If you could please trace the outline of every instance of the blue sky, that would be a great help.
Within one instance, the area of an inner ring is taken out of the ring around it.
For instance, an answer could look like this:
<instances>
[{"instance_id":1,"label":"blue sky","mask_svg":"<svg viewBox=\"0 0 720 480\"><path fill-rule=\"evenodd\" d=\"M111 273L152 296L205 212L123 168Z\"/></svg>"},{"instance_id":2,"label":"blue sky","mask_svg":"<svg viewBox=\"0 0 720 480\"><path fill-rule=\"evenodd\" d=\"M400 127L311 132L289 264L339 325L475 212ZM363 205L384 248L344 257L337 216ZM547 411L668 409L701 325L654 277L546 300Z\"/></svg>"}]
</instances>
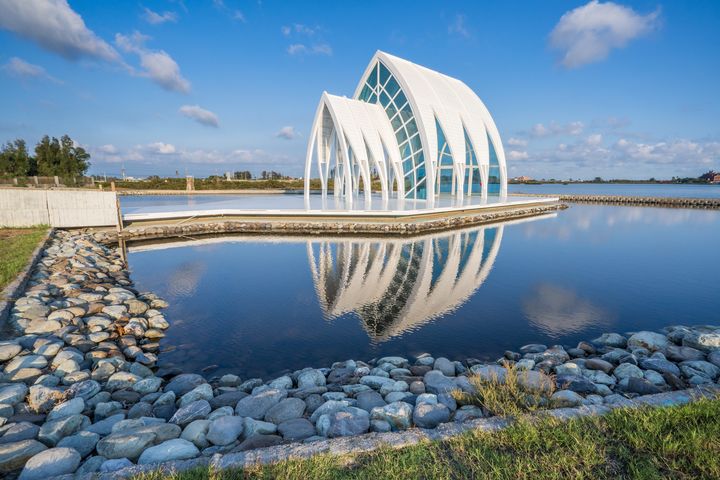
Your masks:
<instances>
[{"instance_id":1,"label":"blue sky","mask_svg":"<svg viewBox=\"0 0 720 480\"><path fill-rule=\"evenodd\" d=\"M616 3L591 1L453 2L414 1L374 2L298 2L218 0L192 1L0 0L0 141L21 137L33 144L44 134L69 135L92 153L92 173L118 174L123 166L129 175L190 173L199 176L237 170L276 170L300 176L308 134L322 90L350 96L374 52L380 49L458 78L468 84L489 107L504 141L510 174L550 178L591 178L595 176L633 178L694 176L720 165L720 1L640 1Z\"/></svg>"}]
</instances>

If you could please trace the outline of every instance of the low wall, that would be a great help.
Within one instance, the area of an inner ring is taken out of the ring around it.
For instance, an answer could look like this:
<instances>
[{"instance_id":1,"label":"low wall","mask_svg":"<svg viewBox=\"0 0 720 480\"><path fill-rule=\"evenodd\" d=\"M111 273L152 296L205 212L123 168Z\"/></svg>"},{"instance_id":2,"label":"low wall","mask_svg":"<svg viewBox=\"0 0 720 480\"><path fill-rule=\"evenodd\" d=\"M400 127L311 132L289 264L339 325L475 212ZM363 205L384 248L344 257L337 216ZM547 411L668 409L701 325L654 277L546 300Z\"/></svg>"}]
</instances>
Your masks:
<instances>
[{"instance_id":1,"label":"low wall","mask_svg":"<svg viewBox=\"0 0 720 480\"><path fill-rule=\"evenodd\" d=\"M116 192L107 192L84 190L32 190L9 188L0 190L0 227L27 227L37 225L48 225L61 228L76 227L116 226L118 221L117 202Z\"/></svg>"},{"instance_id":2,"label":"low wall","mask_svg":"<svg viewBox=\"0 0 720 480\"><path fill-rule=\"evenodd\" d=\"M537 197L557 197L562 201L582 203L598 203L616 205L627 205L689 208L720 209L720 198L698 198L664 197L630 196L608 195L579 195L535 194L513 193L512 196Z\"/></svg>"}]
</instances>

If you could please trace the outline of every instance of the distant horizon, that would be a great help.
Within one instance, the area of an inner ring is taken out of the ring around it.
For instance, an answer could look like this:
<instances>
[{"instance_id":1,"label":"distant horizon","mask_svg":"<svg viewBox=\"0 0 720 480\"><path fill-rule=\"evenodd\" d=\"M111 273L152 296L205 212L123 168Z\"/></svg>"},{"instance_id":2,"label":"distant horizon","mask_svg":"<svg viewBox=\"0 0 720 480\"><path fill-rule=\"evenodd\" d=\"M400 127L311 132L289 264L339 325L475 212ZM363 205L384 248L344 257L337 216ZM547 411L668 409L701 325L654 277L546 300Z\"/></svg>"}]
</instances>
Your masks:
<instances>
[{"instance_id":1,"label":"distant horizon","mask_svg":"<svg viewBox=\"0 0 720 480\"><path fill-rule=\"evenodd\" d=\"M376 50L386 51L464 81L486 104L498 126L504 146L510 177L647 179L695 176L720 165L720 99L716 84L720 69L716 46L720 44L720 3L659 0L476 3L462 0L451 4L429 1L419 9L414 2L317 3L222 0L192 4L174 0L123 0L110 4L85 0L6 0L0 4L0 86L6 97L0 119L0 142L24 138L30 148L44 135L69 135L92 155L90 173L132 176L190 174L199 177L239 170L274 170L301 177L312 119L323 90L351 97L361 72ZM357 19L380 6L387 14L374 17L372 30Z\"/></svg>"}]
</instances>

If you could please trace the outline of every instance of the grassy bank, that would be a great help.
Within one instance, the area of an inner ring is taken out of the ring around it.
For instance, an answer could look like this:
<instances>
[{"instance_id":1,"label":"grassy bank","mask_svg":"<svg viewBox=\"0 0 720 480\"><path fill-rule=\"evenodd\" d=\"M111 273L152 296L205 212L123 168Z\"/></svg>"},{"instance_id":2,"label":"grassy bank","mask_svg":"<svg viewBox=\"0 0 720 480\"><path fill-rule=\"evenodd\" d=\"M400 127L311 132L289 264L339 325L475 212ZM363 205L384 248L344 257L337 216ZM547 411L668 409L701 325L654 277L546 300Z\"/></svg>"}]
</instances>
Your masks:
<instances>
[{"instance_id":1,"label":"grassy bank","mask_svg":"<svg viewBox=\"0 0 720 480\"><path fill-rule=\"evenodd\" d=\"M30 256L44 236L48 227L35 227L26 229L0 228L0 290L14 279L21 270L26 266Z\"/></svg>"},{"instance_id":2,"label":"grassy bank","mask_svg":"<svg viewBox=\"0 0 720 480\"><path fill-rule=\"evenodd\" d=\"M323 479L437 479L473 478L498 479L541 479L588 478L599 479L624 478L653 479L658 478L677 479L720 478L720 400L704 400L692 404L658 409L617 410L604 417L578 419L564 423L550 419L533 423L523 422L497 433L472 432L447 441L423 444L398 450L384 450L352 457L341 457L325 455L302 461L291 461L239 471L212 472L205 469L196 469L170 477L180 480L260 478ZM137 477L142 480L159 480L165 476L155 473Z\"/></svg>"}]
</instances>

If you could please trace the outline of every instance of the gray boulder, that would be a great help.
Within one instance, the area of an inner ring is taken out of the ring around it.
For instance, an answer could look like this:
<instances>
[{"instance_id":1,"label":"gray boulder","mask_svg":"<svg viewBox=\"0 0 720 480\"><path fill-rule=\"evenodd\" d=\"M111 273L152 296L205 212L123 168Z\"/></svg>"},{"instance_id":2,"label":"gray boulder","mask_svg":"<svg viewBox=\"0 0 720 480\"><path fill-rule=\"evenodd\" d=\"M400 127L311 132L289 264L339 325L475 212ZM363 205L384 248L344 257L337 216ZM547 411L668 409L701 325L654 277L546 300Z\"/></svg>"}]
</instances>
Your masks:
<instances>
[{"instance_id":1,"label":"gray boulder","mask_svg":"<svg viewBox=\"0 0 720 480\"><path fill-rule=\"evenodd\" d=\"M145 464L158 463L176 460L183 460L193 458L200 455L200 452L194 444L186 440L178 438L167 441L147 449L141 454L137 464Z\"/></svg>"},{"instance_id":2,"label":"gray boulder","mask_svg":"<svg viewBox=\"0 0 720 480\"><path fill-rule=\"evenodd\" d=\"M81 457L77 451L71 448L60 448L52 448L38 453L28 460L20 475L20 480L44 480L50 477L61 475L74 473L80 465Z\"/></svg>"},{"instance_id":3,"label":"gray boulder","mask_svg":"<svg viewBox=\"0 0 720 480\"><path fill-rule=\"evenodd\" d=\"M20 468L32 457L38 453L48 449L45 445L35 440L22 440L22 441L0 444L0 473L7 474Z\"/></svg>"},{"instance_id":4,"label":"gray boulder","mask_svg":"<svg viewBox=\"0 0 720 480\"><path fill-rule=\"evenodd\" d=\"M93 432L81 431L74 435L65 437L58 442L57 446L71 448L77 451L81 457L85 457L93 452L101 436Z\"/></svg>"},{"instance_id":5,"label":"gray boulder","mask_svg":"<svg viewBox=\"0 0 720 480\"><path fill-rule=\"evenodd\" d=\"M353 407L346 407L331 414L321 416L317 423L317 429L320 435L326 436L330 438L359 435L368 431L370 423L369 414L364 410Z\"/></svg>"},{"instance_id":6,"label":"gray boulder","mask_svg":"<svg viewBox=\"0 0 720 480\"><path fill-rule=\"evenodd\" d=\"M288 420L301 417L306 409L306 405L304 401L298 398L286 398L270 408L265 415L265 420L276 424L279 424Z\"/></svg>"},{"instance_id":7,"label":"gray boulder","mask_svg":"<svg viewBox=\"0 0 720 480\"><path fill-rule=\"evenodd\" d=\"M206 418L211 411L211 408L209 404L206 400L198 400L187 405L177 410L174 415L170 418L169 422L182 426L184 426L195 420Z\"/></svg>"},{"instance_id":8,"label":"gray boulder","mask_svg":"<svg viewBox=\"0 0 720 480\"><path fill-rule=\"evenodd\" d=\"M421 403L416 405L413 411L413 421L415 425L421 428L435 428L441 423L449 422L451 413L448 407L441 403L431 404L433 403Z\"/></svg>"},{"instance_id":9,"label":"gray boulder","mask_svg":"<svg viewBox=\"0 0 720 480\"><path fill-rule=\"evenodd\" d=\"M114 459L127 458L135 461L146 449L152 446L157 436L153 433L130 433L128 434L112 434L100 440L97 444L97 451L99 455L109 459Z\"/></svg>"},{"instance_id":10,"label":"gray boulder","mask_svg":"<svg viewBox=\"0 0 720 480\"><path fill-rule=\"evenodd\" d=\"M244 398L239 401L235 409L236 414L240 416L253 418L258 420L263 419L268 410L272 407L277 404L283 399L287 397L287 391L276 389L268 389L259 393Z\"/></svg>"},{"instance_id":11,"label":"gray boulder","mask_svg":"<svg viewBox=\"0 0 720 480\"><path fill-rule=\"evenodd\" d=\"M239 436L243 433L244 425L243 418L236 416L223 416L211 422L206 437L208 441L215 445L227 445L237 440Z\"/></svg>"},{"instance_id":12,"label":"gray boulder","mask_svg":"<svg viewBox=\"0 0 720 480\"><path fill-rule=\"evenodd\" d=\"M277 429L284 439L290 441L298 441L315 435L316 431L314 426L309 420L302 418L297 418L288 420L278 425Z\"/></svg>"}]
</instances>

